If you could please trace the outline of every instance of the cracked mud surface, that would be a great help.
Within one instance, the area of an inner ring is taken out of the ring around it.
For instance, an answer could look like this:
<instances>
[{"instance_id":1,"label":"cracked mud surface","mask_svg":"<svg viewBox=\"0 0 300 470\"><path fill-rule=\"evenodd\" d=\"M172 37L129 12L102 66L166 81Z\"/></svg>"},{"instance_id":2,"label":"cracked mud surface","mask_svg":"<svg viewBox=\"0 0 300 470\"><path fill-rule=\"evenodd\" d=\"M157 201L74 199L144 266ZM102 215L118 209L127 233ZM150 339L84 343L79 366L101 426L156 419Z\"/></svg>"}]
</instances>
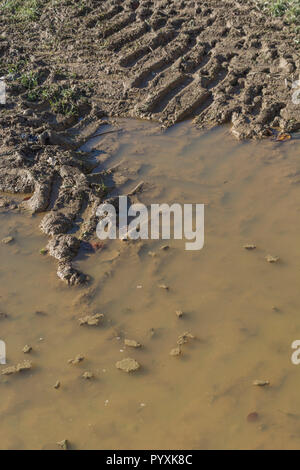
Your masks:
<instances>
[{"instance_id":1,"label":"cracked mud surface","mask_svg":"<svg viewBox=\"0 0 300 470\"><path fill-rule=\"evenodd\" d=\"M78 239L88 240L93 236L97 222L93 211L107 195L106 182L114 170L107 171L105 167L91 175L93 167L87 152L77 151L107 118L123 116L155 120L164 128L191 117L199 128L231 123L233 135L240 139L269 137L274 126L284 132L293 132L300 128L299 105L292 102L292 84L298 79L300 70L299 51L296 34L281 20L270 18L255 8L251 1L148 1L128 0L99 1L87 0L80 6L74 1L44 2L37 20L27 24L10 23L1 10L2 33L0 39L1 70L7 81L7 104L1 106L0 190L9 193L24 193L30 195L18 206L33 213L47 212L41 223L41 230L52 238L49 249L59 261L58 276L70 284L84 283L87 278L72 267L72 260L79 245L78 240L70 240L66 234L72 229L79 215L84 215ZM113 154L114 148L103 148L104 154Z\"/></svg>"}]
</instances>

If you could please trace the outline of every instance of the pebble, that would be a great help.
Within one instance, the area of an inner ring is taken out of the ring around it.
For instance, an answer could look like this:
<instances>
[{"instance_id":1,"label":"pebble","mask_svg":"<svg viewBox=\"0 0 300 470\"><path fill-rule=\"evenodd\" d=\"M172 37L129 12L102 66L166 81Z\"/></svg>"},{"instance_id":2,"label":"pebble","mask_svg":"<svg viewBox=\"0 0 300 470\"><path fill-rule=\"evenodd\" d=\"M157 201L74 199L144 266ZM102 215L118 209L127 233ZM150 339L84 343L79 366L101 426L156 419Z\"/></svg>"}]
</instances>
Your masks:
<instances>
[{"instance_id":1,"label":"pebble","mask_svg":"<svg viewBox=\"0 0 300 470\"><path fill-rule=\"evenodd\" d=\"M28 345L25 345L22 351L23 351L24 354L27 354L31 352L32 351L32 347Z\"/></svg>"},{"instance_id":2,"label":"pebble","mask_svg":"<svg viewBox=\"0 0 300 470\"><path fill-rule=\"evenodd\" d=\"M61 384L60 381L57 381L54 386L54 389L59 389Z\"/></svg>"},{"instance_id":3,"label":"pebble","mask_svg":"<svg viewBox=\"0 0 300 470\"><path fill-rule=\"evenodd\" d=\"M254 250L256 249L256 245L252 244L246 244L248 245L244 245L244 249L249 250Z\"/></svg>"}]
</instances>

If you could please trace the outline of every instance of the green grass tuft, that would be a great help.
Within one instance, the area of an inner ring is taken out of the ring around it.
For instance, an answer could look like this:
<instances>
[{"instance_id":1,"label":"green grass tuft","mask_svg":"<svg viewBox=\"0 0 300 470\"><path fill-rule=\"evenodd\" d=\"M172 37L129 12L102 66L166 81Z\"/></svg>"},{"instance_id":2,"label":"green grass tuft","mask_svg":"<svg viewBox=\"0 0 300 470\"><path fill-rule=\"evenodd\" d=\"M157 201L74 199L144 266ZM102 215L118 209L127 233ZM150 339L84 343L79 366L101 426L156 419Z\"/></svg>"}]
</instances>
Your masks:
<instances>
[{"instance_id":1,"label":"green grass tuft","mask_svg":"<svg viewBox=\"0 0 300 470\"><path fill-rule=\"evenodd\" d=\"M261 5L263 9L270 12L273 16L278 17L284 17L288 22L292 24L299 25L300 23L300 4L299 0L259 0L259 4Z\"/></svg>"},{"instance_id":2,"label":"green grass tuft","mask_svg":"<svg viewBox=\"0 0 300 470\"><path fill-rule=\"evenodd\" d=\"M41 13L41 7L42 5L40 0L2 0L0 3L0 13L5 16L9 19L18 22L24 22L37 21Z\"/></svg>"}]
</instances>

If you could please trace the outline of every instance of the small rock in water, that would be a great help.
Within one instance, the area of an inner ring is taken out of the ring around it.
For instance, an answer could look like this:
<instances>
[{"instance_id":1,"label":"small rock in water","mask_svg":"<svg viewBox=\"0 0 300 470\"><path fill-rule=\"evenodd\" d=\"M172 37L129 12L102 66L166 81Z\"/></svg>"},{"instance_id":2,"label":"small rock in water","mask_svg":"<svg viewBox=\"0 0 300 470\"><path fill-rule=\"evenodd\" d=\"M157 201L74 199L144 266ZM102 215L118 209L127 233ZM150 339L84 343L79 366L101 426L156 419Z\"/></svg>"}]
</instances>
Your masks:
<instances>
[{"instance_id":1,"label":"small rock in water","mask_svg":"<svg viewBox=\"0 0 300 470\"><path fill-rule=\"evenodd\" d=\"M92 372L87 371L82 374L82 378L86 380L91 380L94 376Z\"/></svg>"},{"instance_id":2,"label":"small rock in water","mask_svg":"<svg viewBox=\"0 0 300 470\"><path fill-rule=\"evenodd\" d=\"M8 244L14 241L14 238L10 236L7 237L6 236L3 240L2 238L2 243L7 244Z\"/></svg>"},{"instance_id":3,"label":"small rock in water","mask_svg":"<svg viewBox=\"0 0 300 470\"><path fill-rule=\"evenodd\" d=\"M71 364L76 365L83 361L84 360L84 356L80 354L78 355L73 359L68 360L68 363Z\"/></svg>"},{"instance_id":4,"label":"small rock in water","mask_svg":"<svg viewBox=\"0 0 300 470\"><path fill-rule=\"evenodd\" d=\"M177 310L176 313L177 317L180 318L184 315L183 311L179 310Z\"/></svg>"},{"instance_id":5,"label":"small rock in water","mask_svg":"<svg viewBox=\"0 0 300 470\"><path fill-rule=\"evenodd\" d=\"M98 326L99 322L104 318L104 315L102 314L96 314L92 315L88 315L79 319L79 323L81 327L83 325L94 326Z\"/></svg>"},{"instance_id":6,"label":"small rock in water","mask_svg":"<svg viewBox=\"0 0 300 470\"><path fill-rule=\"evenodd\" d=\"M69 444L68 445L68 440L64 439L66 440L63 440L59 442L57 442L57 445L64 450L68 450Z\"/></svg>"},{"instance_id":7,"label":"small rock in water","mask_svg":"<svg viewBox=\"0 0 300 470\"><path fill-rule=\"evenodd\" d=\"M27 354L31 352L32 351L32 347L28 345L25 345L22 351L23 351L24 354Z\"/></svg>"},{"instance_id":8,"label":"small rock in water","mask_svg":"<svg viewBox=\"0 0 300 470\"><path fill-rule=\"evenodd\" d=\"M259 416L257 412L252 412L248 414L247 419L248 422L254 422L258 420Z\"/></svg>"},{"instance_id":9,"label":"small rock in water","mask_svg":"<svg viewBox=\"0 0 300 470\"><path fill-rule=\"evenodd\" d=\"M270 382L267 380L255 380L253 383L254 386L258 386L262 387L270 385Z\"/></svg>"},{"instance_id":10,"label":"small rock in water","mask_svg":"<svg viewBox=\"0 0 300 470\"><path fill-rule=\"evenodd\" d=\"M61 384L60 385L60 381L57 381L54 386L54 389L59 389Z\"/></svg>"},{"instance_id":11,"label":"small rock in water","mask_svg":"<svg viewBox=\"0 0 300 470\"><path fill-rule=\"evenodd\" d=\"M177 356L181 355L181 349L182 348L178 347L176 348L175 348L170 351L170 355L173 356Z\"/></svg>"},{"instance_id":12,"label":"small rock in water","mask_svg":"<svg viewBox=\"0 0 300 470\"><path fill-rule=\"evenodd\" d=\"M25 361L21 363L20 363L15 366L11 366L6 368L2 370L1 375L10 375L18 373L23 371L28 370L32 368L32 363L29 361Z\"/></svg>"},{"instance_id":13,"label":"small rock in water","mask_svg":"<svg viewBox=\"0 0 300 470\"><path fill-rule=\"evenodd\" d=\"M252 251L250 250L254 250L256 249L256 245L252 244L246 244L245 246L244 244L244 249L248 250Z\"/></svg>"},{"instance_id":14,"label":"small rock in water","mask_svg":"<svg viewBox=\"0 0 300 470\"><path fill-rule=\"evenodd\" d=\"M135 360L131 358L126 358L122 360L117 362L116 365L117 368L124 371L128 373L131 372L133 372L139 369L140 368L140 364Z\"/></svg>"},{"instance_id":15,"label":"small rock in water","mask_svg":"<svg viewBox=\"0 0 300 470\"><path fill-rule=\"evenodd\" d=\"M280 258L277 256L267 255L265 259L266 259L268 263L276 263L278 262Z\"/></svg>"},{"instance_id":16,"label":"small rock in water","mask_svg":"<svg viewBox=\"0 0 300 470\"><path fill-rule=\"evenodd\" d=\"M4 312L0 312L0 320L2 320L8 318L8 315L5 313Z\"/></svg>"},{"instance_id":17,"label":"small rock in water","mask_svg":"<svg viewBox=\"0 0 300 470\"><path fill-rule=\"evenodd\" d=\"M141 346L141 344L134 340L125 339L124 341L124 345L130 347L136 348L140 348Z\"/></svg>"}]
</instances>

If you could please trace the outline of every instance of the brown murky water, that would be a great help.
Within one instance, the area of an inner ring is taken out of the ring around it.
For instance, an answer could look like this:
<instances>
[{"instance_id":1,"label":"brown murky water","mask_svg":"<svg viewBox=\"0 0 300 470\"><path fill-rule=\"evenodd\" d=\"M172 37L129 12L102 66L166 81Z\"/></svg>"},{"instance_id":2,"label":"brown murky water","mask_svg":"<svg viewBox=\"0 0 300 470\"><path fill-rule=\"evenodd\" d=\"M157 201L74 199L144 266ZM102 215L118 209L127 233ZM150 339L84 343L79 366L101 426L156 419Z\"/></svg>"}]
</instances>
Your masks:
<instances>
[{"instance_id":1,"label":"brown murky water","mask_svg":"<svg viewBox=\"0 0 300 470\"><path fill-rule=\"evenodd\" d=\"M124 121L120 125L126 131L121 134L108 134L88 145L102 150L98 157L107 168L120 161L130 170L130 181L125 182L120 191L126 193L141 180L145 180L145 191L138 196L142 203L205 203L205 245L203 251L184 251L184 242L170 240L167 252L159 249L166 241L109 242L103 251L78 256L77 266L94 277L89 296L82 296L87 290L66 288L55 276L55 260L38 254L47 241L38 231L39 218L19 215L1 215L0 238L11 235L16 239L13 244L1 245L0 288L0 310L8 314L8 318L0 320L0 336L7 344L7 363L13 365L28 357L21 351L26 343L32 346L33 369L27 373L0 378L0 449L55 449L57 440L68 439L74 449L213 449L300 448L300 368L291 364L291 342L300 338L299 293L300 249L300 178L299 139L282 144L269 141L244 143L234 141L226 128L200 134L187 122L161 135L153 124ZM96 328L79 326L77 320L84 312L100 312L106 314L104 324ZM130 355L143 366L139 372L128 375L116 369L115 362ZM187 331L196 337L183 347L181 357L170 356L179 335ZM124 348L124 338L134 339L144 346L139 349ZM270 380L270 387L253 387L252 382L257 379ZM77 367L67 361L80 353L86 357ZM267 254L280 256L280 262L271 265L264 260ZM92 371L96 378L89 381L81 378L83 371ZM242 247L253 242L258 248L249 252ZM259 415L253 423L246 418L253 411ZM176 310L184 310L184 317L177 319ZM62 383L59 390L52 388L58 379ZM160 284L168 285L169 290L159 289Z\"/></svg>"}]
</instances>

